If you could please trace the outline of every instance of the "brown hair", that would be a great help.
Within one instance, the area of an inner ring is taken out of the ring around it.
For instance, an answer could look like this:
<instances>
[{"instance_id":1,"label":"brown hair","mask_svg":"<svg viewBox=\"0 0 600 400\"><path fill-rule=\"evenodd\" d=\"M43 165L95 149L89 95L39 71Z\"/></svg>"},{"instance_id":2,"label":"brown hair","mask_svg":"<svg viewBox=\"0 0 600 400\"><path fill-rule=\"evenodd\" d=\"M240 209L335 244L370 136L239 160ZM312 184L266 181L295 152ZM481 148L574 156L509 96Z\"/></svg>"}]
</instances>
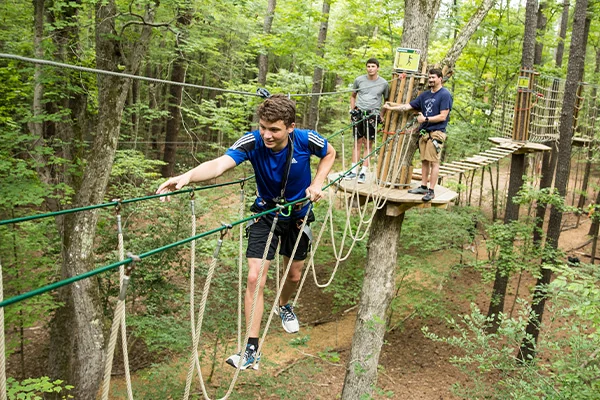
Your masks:
<instances>
[{"instance_id":1,"label":"brown hair","mask_svg":"<svg viewBox=\"0 0 600 400\"><path fill-rule=\"evenodd\" d=\"M441 69L437 68L432 68L428 71L430 75L436 75L440 78L443 78L443 74Z\"/></svg>"},{"instance_id":2,"label":"brown hair","mask_svg":"<svg viewBox=\"0 0 600 400\"><path fill-rule=\"evenodd\" d=\"M271 123L281 120L283 121L286 127L288 127L295 122L296 110L294 101L284 95L273 95L265 100L257 109L257 114L260 120L261 119Z\"/></svg>"},{"instance_id":3,"label":"brown hair","mask_svg":"<svg viewBox=\"0 0 600 400\"><path fill-rule=\"evenodd\" d=\"M375 58L371 58L366 61L365 65L372 64L378 65L376 66L378 67L380 66L379 61Z\"/></svg>"}]
</instances>

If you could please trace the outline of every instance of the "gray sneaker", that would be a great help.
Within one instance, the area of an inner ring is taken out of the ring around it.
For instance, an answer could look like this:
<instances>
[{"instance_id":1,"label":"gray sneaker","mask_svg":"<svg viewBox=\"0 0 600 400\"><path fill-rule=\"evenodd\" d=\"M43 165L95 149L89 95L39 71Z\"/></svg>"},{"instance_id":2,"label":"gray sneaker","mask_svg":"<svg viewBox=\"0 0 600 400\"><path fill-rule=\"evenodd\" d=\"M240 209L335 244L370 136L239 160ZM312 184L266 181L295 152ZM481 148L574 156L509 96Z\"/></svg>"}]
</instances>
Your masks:
<instances>
[{"instance_id":1,"label":"gray sneaker","mask_svg":"<svg viewBox=\"0 0 600 400\"><path fill-rule=\"evenodd\" d=\"M356 173L352 172L351 172L347 174L346 174L344 178L344 180L351 180L356 178L357 177Z\"/></svg>"},{"instance_id":2,"label":"gray sneaker","mask_svg":"<svg viewBox=\"0 0 600 400\"><path fill-rule=\"evenodd\" d=\"M413 194L426 194L428 193L428 189L426 187L425 189L420 186L419 187L409 190L408 189L408 193Z\"/></svg>"},{"instance_id":3,"label":"gray sneaker","mask_svg":"<svg viewBox=\"0 0 600 400\"><path fill-rule=\"evenodd\" d=\"M364 183L365 183L366 178L366 174L364 173L360 173L358 176L358 182L359 184Z\"/></svg>"},{"instance_id":4,"label":"gray sneaker","mask_svg":"<svg viewBox=\"0 0 600 400\"><path fill-rule=\"evenodd\" d=\"M429 189L427 193L422 199L422 201L426 202L430 201L435 198L434 190L430 189Z\"/></svg>"}]
</instances>

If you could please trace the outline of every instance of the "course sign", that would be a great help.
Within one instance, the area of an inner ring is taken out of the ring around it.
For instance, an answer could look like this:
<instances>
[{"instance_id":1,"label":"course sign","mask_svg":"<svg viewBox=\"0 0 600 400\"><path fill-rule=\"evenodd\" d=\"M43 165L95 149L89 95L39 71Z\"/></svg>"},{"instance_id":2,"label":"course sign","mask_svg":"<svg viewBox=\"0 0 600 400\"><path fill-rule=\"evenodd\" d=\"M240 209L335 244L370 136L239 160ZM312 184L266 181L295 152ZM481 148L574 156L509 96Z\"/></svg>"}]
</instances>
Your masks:
<instances>
[{"instance_id":1,"label":"course sign","mask_svg":"<svg viewBox=\"0 0 600 400\"><path fill-rule=\"evenodd\" d=\"M420 60L420 50L416 49L402 48L397 48L394 63L394 70L409 71L414 72L418 71Z\"/></svg>"}]
</instances>

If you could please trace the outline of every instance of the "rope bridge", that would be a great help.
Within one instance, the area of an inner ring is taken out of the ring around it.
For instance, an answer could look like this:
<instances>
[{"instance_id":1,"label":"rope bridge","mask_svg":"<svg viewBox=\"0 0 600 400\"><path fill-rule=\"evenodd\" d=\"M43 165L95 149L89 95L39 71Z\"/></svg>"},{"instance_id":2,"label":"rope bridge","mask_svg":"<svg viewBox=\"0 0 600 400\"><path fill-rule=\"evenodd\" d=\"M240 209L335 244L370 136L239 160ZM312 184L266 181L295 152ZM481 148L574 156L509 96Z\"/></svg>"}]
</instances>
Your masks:
<instances>
[{"instance_id":1,"label":"rope bridge","mask_svg":"<svg viewBox=\"0 0 600 400\"><path fill-rule=\"evenodd\" d=\"M493 163L497 162L503 158L508 156L516 152L525 146L525 142L517 142L507 141L482 152L459 161L454 161L440 165L439 173L439 177L442 178L471 171L475 169L481 168ZM421 180L421 169L413 169L413 179Z\"/></svg>"},{"instance_id":2,"label":"rope bridge","mask_svg":"<svg viewBox=\"0 0 600 400\"><path fill-rule=\"evenodd\" d=\"M197 374L204 398L209 399L204 383L198 354L207 299L209 295L211 283L219 257L219 253L225 234L237 225L239 229L238 294L238 351L246 347L250 327L246 327L246 333L243 339L241 334L242 296L243 237L242 230L245 223L251 220L273 212L277 215L288 207L308 199L305 198L244 218L244 184L250 177L226 183L176 191L168 194L173 195L190 194L190 219L191 233L188 238L136 255L126 252L123 234L121 211L123 205L135 202L155 199L166 195L154 195L133 199L117 200L107 203L0 221L0 226L51 217L74 212L90 212L97 209L111 207L115 207L118 244L118 261L114 263L37 289L5 300L0 297L0 311L4 312L4 307L108 271L119 269L120 292L115 307L108 345L106 351L106 360L102 390L102 399L107 399L109 394L113 357L120 332L122 352L124 360L128 399L134 399L128 364L128 357L126 345L125 307L126 293L130 276L135 273L135 269L143 265L143 259L190 242L190 326L192 345L188 375L186 380L185 399L189 398L193 375ZM322 189L328 192L327 198L328 206L318 235L313 244L311 252L294 300L295 305L310 274L316 285L321 288L328 286L332 282L341 262L348 259L356 243L366 238L376 210L384 206L386 202L385 191L379 190L378 185L372 185L371 201L363 203L358 209L358 224L354 228L350 218L354 211L352 204L358 195L356 190L350 191L343 189L344 193L346 217L342 227L334 227L333 216L333 206L336 195L335 186L355 167L361 166L365 160L379 153L383 147L394 139L392 135L388 140L377 147L369 154L347 169ZM199 234L196 233L196 218L193 194L197 191L217 188L235 184L241 185L240 196L239 220ZM199 306L195 304L194 274L196 266L196 256L195 241L217 233L220 235L208 269ZM320 243L328 228L335 259L335 265L330 277L324 282L318 282L314 258ZM277 277L277 291L272 308L278 304L278 299L291 264L285 266L281 277ZM4 351L2 353L0 363L0 389L5 397L6 391L2 389L6 383ZM266 338L273 314L269 312L269 317L263 332L259 348L264 349L266 344ZM223 399L228 398L232 392L240 370L238 368L233 376L227 392ZM260 275L264 273L267 245L261 266ZM341 134L352 126L348 126L328 138ZM336 232L343 232L341 239L336 239ZM256 304L257 292L255 292L252 313ZM4 326L3 313L0 313L1 325ZM268 240L272 240L273 228ZM346 158L342 150L342 159ZM371 166L370 174L374 173Z\"/></svg>"}]
</instances>

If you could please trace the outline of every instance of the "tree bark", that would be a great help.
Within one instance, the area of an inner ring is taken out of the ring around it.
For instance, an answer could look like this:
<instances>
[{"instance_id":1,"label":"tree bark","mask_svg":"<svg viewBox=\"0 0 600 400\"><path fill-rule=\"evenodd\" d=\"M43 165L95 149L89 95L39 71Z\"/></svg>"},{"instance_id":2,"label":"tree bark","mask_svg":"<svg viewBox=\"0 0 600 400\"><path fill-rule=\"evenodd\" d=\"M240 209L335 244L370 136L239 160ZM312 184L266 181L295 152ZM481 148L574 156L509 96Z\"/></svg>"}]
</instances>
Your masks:
<instances>
[{"instance_id":1,"label":"tree bark","mask_svg":"<svg viewBox=\"0 0 600 400\"><path fill-rule=\"evenodd\" d=\"M161 173L163 177L168 177L173 176L175 166L177 146L177 140L182 121L181 110L183 87L179 85L170 85L168 89L168 111L169 115L167 120L166 127L165 142L163 160L166 164L162 166ZM185 42L193 16L193 11L190 5L186 4L179 12L177 19L177 25L181 34L176 43L176 48L177 56L172 65L171 77L171 81L176 82L185 82L186 74L188 63L180 42Z\"/></svg>"},{"instance_id":2,"label":"tree bark","mask_svg":"<svg viewBox=\"0 0 600 400\"><path fill-rule=\"evenodd\" d=\"M508 224L519 219L519 205L513 202L513 198L521 188L523 184L523 176L525 173L525 154L513 154L511 157L511 166L507 200L504 223ZM510 270L501 270L498 266L495 272L495 279L487 315L491 322L487 329L488 333L495 333L499 327L499 315L503 312L507 287L510 276ZM537 9L538 7L537 0L527 0L526 7L526 15L525 28L522 53L522 69L533 69L536 32ZM519 126L515 129L528 129L528 126Z\"/></svg>"},{"instance_id":3,"label":"tree bark","mask_svg":"<svg viewBox=\"0 0 600 400\"><path fill-rule=\"evenodd\" d=\"M537 28L536 39L534 53L534 65L541 65L542 61L543 50L544 44L544 34L546 30L547 23L547 19L544 13L547 6L546 1L542 1L539 5L537 13Z\"/></svg>"},{"instance_id":4,"label":"tree bark","mask_svg":"<svg viewBox=\"0 0 600 400\"><path fill-rule=\"evenodd\" d=\"M401 44L402 47L418 49L421 51L421 58L422 62L426 62L428 53L429 33L436 15L438 12L440 4L440 0L423 1L417 0L405 0L404 4L405 16Z\"/></svg>"},{"instance_id":5,"label":"tree bark","mask_svg":"<svg viewBox=\"0 0 600 400\"><path fill-rule=\"evenodd\" d=\"M346 375L342 393L342 400L353 400L361 398L370 398L377 383L378 361L386 329L386 314L396 288L395 279L398 239L404 218L404 213L397 217L387 217L385 207L376 212L371 228L368 246L368 257L351 351L350 360L347 365Z\"/></svg>"},{"instance_id":6,"label":"tree bark","mask_svg":"<svg viewBox=\"0 0 600 400\"><path fill-rule=\"evenodd\" d=\"M258 57L258 76L257 81L259 86L265 86L268 69L268 50L262 49ZM272 24L274 19L274 14L276 6L276 0L268 0L267 9L264 20L263 28L263 32L265 36L271 33Z\"/></svg>"},{"instance_id":7,"label":"tree bark","mask_svg":"<svg viewBox=\"0 0 600 400\"><path fill-rule=\"evenodd\" d=\"M327 35L330 6L329 0L324 0L323 3L321 19L322 19L318 36L318 41L316 53L318 59L323 60L324 54L324 48ZM308 129L316 130L317 128L319 117L319 105L320 95L313 95L310 100L308 125ZM314 67L313 80L312 93L321 93L323 84L323 76L324 70L321 64Z\"/></svg>"},{"instance_id":8,"label":"tree bark","mask_svg":"<svg viewBox=\"0 0 600 400\"><path fill-rule=\"evenodd\" d=\"M558 159L555 180L555 186L560 196L565 197L567 185L569 177L574 115L577 98L577 88L583 77L587 38L589 33L590 20L587 16L588 0L576 0L568 66L559 131L559 144ZM539 334L545 306L546 294L546 287L551 282L552 270L542 267L546 264L558 262L557 260L544 258L533 296L531 313L526 331L528 337L523 340L518 356L520 360L527 361L535 357L535 347ZM557 249L561 231L562 211L552 205L548 225L546 245L555 250Z\"/></svg>"},{"instance_id":9,"label":"tree bark","mask_svg":"<svg viewBox=\"0 0 600 400\"><path fill-rule=\"evenodd\" d=\"M103 368L104 356L103 350L104 346L103 324L97 279L87 279L60 289L59 296L65 305L57 310L51 323L51 333L49 362L50 372L53 377L63 379L75 386L73 396L78 399L91 400L96 398ZM117 144L123 110L132 80L98 74L98 119L97 130L82 178L81 185L74 198L73 206L78 207L103 202ZM107 0L96 5L96 52L97 68L117 72L119 65L126 65L125 73L136 73L145 52L152 31L148 25L143 26L135 46L127 51L130 59L122 60L122 50L114 24L118 14L114 0ZM93 248L97 218L97 211L68 214L64 225L62 278L68 278L90 270L94 267ZM146 21L153 21L153 9L147 8Z\"/></svg>"},{"instance_id":10,"label":"tree bark","mask_svg":"<svg viewBox=\"0 0 600 400\"><path fill-rule=\"evenodd\" d=\"M448 69L452 69L461 53L468 42L492 7L493 7L497 0L483 0L482 3L466 24L462 28L459 35L455 37L453 45L444 58L442 62L442 67L447 67Z\"/></svg>"},{"instance_id":11,"label":"tree bark","mask_svg":"<svg viewBox=\"0 0 600 400\"><path fill-rule=\"evenodd\" d=\"M564 43L566 36L568 25L569 16L570 0L564 0L563 7L563 11L561 17L561 21L559 31L559 41L557 45L555 62L558 68L562 67L563 58L564 50Z\"/></svg>"}]
</instances>

